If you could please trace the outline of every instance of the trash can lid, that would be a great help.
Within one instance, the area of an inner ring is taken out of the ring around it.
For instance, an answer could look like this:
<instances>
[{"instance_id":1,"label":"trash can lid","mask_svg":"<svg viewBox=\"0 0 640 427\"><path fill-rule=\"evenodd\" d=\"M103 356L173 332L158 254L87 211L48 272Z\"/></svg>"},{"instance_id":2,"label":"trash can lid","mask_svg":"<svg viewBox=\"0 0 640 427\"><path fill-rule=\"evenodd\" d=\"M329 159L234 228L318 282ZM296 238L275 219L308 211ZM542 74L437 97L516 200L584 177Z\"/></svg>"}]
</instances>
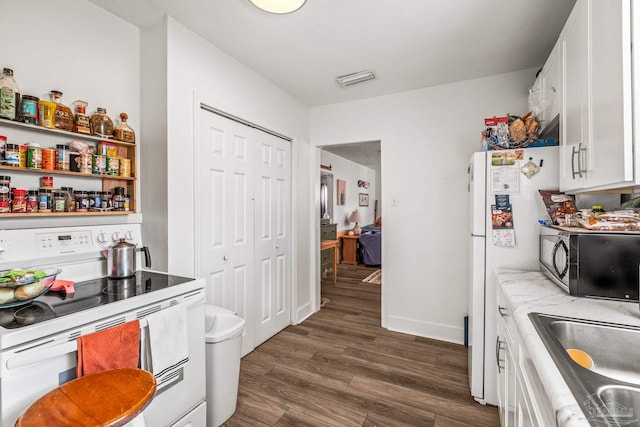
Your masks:
<instances>
[{"instance_id":1,"label":"trash can lid","mask_svg":"<svg viewBox=\"0 0 640 427\"><path fill-rule=\"evenodd\" d=\"M244 329L245 320L230 310L215 306L205 305L205 337L207 343L213 343L234 338L243 333Z\"/></svg>"}]
</instances>

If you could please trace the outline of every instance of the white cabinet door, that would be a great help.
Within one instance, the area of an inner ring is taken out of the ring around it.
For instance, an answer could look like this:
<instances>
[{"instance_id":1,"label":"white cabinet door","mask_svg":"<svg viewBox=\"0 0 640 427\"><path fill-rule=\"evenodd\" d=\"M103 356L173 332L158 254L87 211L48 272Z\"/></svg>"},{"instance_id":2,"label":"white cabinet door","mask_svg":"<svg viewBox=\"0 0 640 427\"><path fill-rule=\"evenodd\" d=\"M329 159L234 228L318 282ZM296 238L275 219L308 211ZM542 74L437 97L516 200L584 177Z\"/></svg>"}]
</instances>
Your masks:
<instances>
[{"instance_id":1,"label":"white cabinet door","mask_svg":"<svg viewBox=\"0 0 640 427\"><path fill-rule=\"evenodd\" d=\"M541 126L543 129L560 113L562 94L561 77L561 59L560 54L562 50L561 43L557 43L546 62L540 74L541 80L541 89L543 106L541 118Z\"/></svg>"},{"instance_id":2,"label":"white cabinet door","mask_svg":"<svg viewBox=\"0 0 640 427\"><path fill-rule=\"evenodd\" d=\"M569 192L620 187L634 183L632 122L631 47L631 13L630 0L611 2L600 2L596 0L578 0L560 36L562 65L561 153L560 190Z\"/></svg>"},{"instance_id":3,"label":"white cabinet door","mask_svg":"<svg viewBox=\"0 0 640 427\"><path fill-rule=\"evenodd\" d=\"M290 248L291 215L290 142L261 131L256 131L255 182L255 204L256 208L255 245L256 252L255 259L255 304L256 308L255 329L255 346L259 345L290 324L291 263Z\"/></svg>"},{"instance_id":4,"label":"white cabinet door","mask_svg":"<svg viewBox=\"0 0 640 427\"><path fill-rule=\"evenodd\" d=\"M604 2L597 0L588 0L588 49L589 55L588 74L590 95L589 102L590 144L586 152L586 176L585 187L589 188L633 181L632 95L631 78L631 11L630 0L622 0L611 2Z\"/></svg>"},{"instance_id":5,"label":"white cabinet door","mask_svg":"<svg viewBox=\"0 0 640 427\"><path fill-rule=\"evenodd\" d=\"M562 102L560 130L561 134L560 165L560 191L568 191L578 188L583 188L586 172L585 158L584 154L590 142L588 122L588 107L586 71L587 67L586 0L578 0L575 5L561 33L559 41L561 50L560 54L562 61Z\"/></svg>"},{"instance_id":6,"label":"white cabinet door","mask_svg":"<svg viewBox=\"0 0 640 427\"><path fill-rule=\"evenodd\" d=\"M243 354L253 349L253 330L251 326L253 318L254 248L254 224L253 201L254 187L253 129L207 111L200 110L200 140L197 149L196 175L197 179L196 198L196 275L206 280L207 303L232 310L247 321L243 341Z\"/></svg>"}]
</instances>

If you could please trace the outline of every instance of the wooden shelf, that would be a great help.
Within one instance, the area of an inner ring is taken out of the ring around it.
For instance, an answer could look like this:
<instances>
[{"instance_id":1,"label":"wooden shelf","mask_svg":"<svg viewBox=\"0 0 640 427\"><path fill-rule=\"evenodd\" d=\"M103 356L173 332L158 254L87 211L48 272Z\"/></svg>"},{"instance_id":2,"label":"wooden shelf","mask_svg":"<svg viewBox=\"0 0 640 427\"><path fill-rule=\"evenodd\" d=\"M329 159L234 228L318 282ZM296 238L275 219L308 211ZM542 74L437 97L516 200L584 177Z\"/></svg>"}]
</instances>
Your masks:
<instances>
[{"instance_id":1,"label":"wooden shelf","mask_svg":"<svg viewBox=\"0 0 640 427\"><path fill-rule=\"evenodd\" d=\"M0 213L0 219L5 218L27 217L31 218L44 217L57 217L80 216L104 216L125 215L132 214L136 213L130 210L128 211L112 211L102 212L98 211L78 212L54 212L40 213L42 212L34 213Z\"/></svg>"},{"instance_id":2,"label":"wooden shelf","mask_svg":"<svg viewBox=\"0 0 640 427\"><path fill-rule=\"evenodd\" d=\"M53 170L38 169L17 167L10 166L0 165L0 170L4 170L12 172L19 172L17 171L32 173L38 173L44 175L68 175L76 177L108 179L130 181L135 181L136 177L125 177L117 175L97 174L89 174L71 171Z\"/></svg>"},{"instance_id":3,"label":"wooden shelf","mask_svg":"<svg viewBox=\"0 0 640 427\"><path fill-rule=\"evenodd\" d=\"M103 142L112 143L116 145L124 146L135 147L136 143L130 143L107 138L96 136L72 132L64 130L47 128L37 125L2 119L1 118L0 123L1 126L5 126L19 128L26 130L72 137L76 139L80 139L97 142Z\"/></svg>"},{"instance_id":4,"label":"wooden shelf","mask_svg":"<svg viewBox=\"0 0 640 427\"><path fill-rule=\"evenodd\" d=\"M137 179L136 162L137 148L136 144L95 136L77 133L56 129L51 129L32 124L0 119L0 128L12 128L17 131L32 132L49 135L56 141L66 137L70 140L78 140L89 141L97 144L101 142L112 144L116 146L116 157L129 159L131 163L131 176L125 177L117 175L95 174L90 174L72 171L50 170L0 165L0 175L14 173L40 175L62 175L75 178L101 180L102 191L110 191L115 187L123 187L130 198L129 211L105 212L41 213L0 213L0 218L9 218L20 217L24 218L94 216L130 215L137 213Z\"/></svg>"}]
</instances>

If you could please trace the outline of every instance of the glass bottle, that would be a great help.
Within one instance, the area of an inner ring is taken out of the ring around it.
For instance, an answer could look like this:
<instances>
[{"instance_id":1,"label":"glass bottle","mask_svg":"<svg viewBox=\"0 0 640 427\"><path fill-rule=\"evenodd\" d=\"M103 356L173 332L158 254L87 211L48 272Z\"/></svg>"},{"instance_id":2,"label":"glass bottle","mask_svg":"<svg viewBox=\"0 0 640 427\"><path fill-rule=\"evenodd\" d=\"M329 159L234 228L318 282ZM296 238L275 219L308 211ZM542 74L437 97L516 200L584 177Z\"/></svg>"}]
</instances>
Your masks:
<instances>
[{"instance_id":1,"label":"glass bottle","mask_svg":"<svg viewBox=\"0 0 640 427\"><path fill-rule=\"evenodd\" d=\"M113 134L113 123L107 114L106 109L101 107L98 107L96 112L90 117L91 129L92 135L94 135L105 138L112 138Z\"/></svg>"},{"instance_id":2,"label":"glass bottle","mask_svg":"<svg viewBox=\"0 0 640 427\"><path fill-rule=\"evenodd\" d=\"M68 131L72 131L74 122L73 114L70 108L62 103L62 92L55 90L51 90L52 101L56 104L55 108L54 117L54 124L55 128L64 130Z\"/></svg>"},{"instance_id":3,"label":"glass bottle","mask_svg":"<svg viewBox=\"0 0 640 427\"><path fill-rule=\"evenodd\" d=\"M77 133L86 134L91 134L91 127L90 118L88 114L86 114L86 108L88 104L87 102L81 100L77 100L73 102L74 107L75 105L76 113L74 119L73 131Z\"/></svg>"},{"instance_id":4,"label":"glass bottle","mask_svg":"<svg viewBox=\"0 0 640 427\"><path fill-rule=\"evenodd\" d=\"M120 141L132 143L135 143L135 133L133 129L129 126L127 122L128 116L125 112L120 113L120 117L121 121L114 129L114 138Z\"/></svg>"},{"instance_id":5,"label":"glass bottle","mask_svg":"<svg viewBox=\"0 0 640 427\"><path fill-rule=\"evenodd\" d=\"M12 120L19 120L20 91L19 88L13 76L13 70L8 68L4 68L2 76L0 78L0 118Z\"/></svg>"}]
</instances>

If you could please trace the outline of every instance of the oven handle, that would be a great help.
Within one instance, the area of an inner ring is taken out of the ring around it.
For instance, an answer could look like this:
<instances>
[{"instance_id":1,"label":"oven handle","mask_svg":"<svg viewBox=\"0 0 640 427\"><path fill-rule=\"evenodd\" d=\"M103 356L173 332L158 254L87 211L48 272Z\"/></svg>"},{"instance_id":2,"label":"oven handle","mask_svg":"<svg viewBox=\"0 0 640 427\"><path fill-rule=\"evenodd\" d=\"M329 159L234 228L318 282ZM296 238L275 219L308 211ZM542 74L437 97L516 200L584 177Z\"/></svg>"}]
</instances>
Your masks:
<instances>
[{"instance_id":1,"label":"oven handle","mask_svg":"<svg viewBox=\"0 0 640 427\"><path fill-rule=\"evenodd\" d=\"M8 370L20 368L66 354L77 351L77 340L73 340L56 345L47 346L48 342L15 355L7 360L6 365ZM182 301L178 304L186 304L187 310L193 306L198 304L204 302L204 291L200 290L192 294L188 294L182 297ZM149 325L145 318L139 318L140 326L141 329Z\"/></svg>"},{"instance_id":2,"label":"oven handle","mask_svg":"<svg viewBox=\"0 0 640 427\"><path fill-rule=\"evenodd\" d=\"M8 370L16 369L39 363L44 361L77 351L77 340L68 341L61 344L47 347L43 347L39 346L26 352L20 353L8 359L6 363L6 366ZM139 319L140 324L140 328L146 327L148 322L144 319Z\"/></svg>"}]
</instances>

